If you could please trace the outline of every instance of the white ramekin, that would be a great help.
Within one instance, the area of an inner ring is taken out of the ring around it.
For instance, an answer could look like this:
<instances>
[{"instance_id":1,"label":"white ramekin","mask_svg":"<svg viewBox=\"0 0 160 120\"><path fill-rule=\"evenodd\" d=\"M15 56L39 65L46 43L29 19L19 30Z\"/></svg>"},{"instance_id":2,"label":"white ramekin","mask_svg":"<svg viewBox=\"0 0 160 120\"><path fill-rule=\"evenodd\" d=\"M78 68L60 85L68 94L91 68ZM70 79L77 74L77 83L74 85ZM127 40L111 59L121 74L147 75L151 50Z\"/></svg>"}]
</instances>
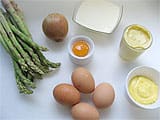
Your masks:
<instances>
[{"instance_id":1,"label":"white ramekin","mask_svg":"<svg viewBox=\"0 0 160 120\"><path fill-rule=\"evenodd\" d=\"M126 80L126 87L125 85L127 93L127 94L129 98L133 103L139 107L143 108L144 109L153 109L160 108L160 75L159 71L151 67L143 66L138 66L140 67L133 68L128 74ZM158 85L159 91L158 95L158 99L155 103L147 105L141 104L135 101L130 94L129 91L128 87L129 85L130 80L135 76L136 76L139 75L145 76L151 79Z\"/></svg>"},{"instance_id":2,"label":"white ramekin","mask_svg":"<svg viewBox=\"0 0 160 120\"><path fill-rule=\"evenodd\" d=\"M68 50L69 56L72 62L79 65L83 65L88 64L91 60L93 56L95 47L94 48L94 43L91 38L88 37L83 35L77 35L73 37L72 37L69 42L68 46ZM84 57L79 57L75 55L74 54L72 51L72 46L74 42L78 41L79 40L83 40L87 42L89 46L89 51L88 55L87 55Z\"/></svg>"}]
</instances>

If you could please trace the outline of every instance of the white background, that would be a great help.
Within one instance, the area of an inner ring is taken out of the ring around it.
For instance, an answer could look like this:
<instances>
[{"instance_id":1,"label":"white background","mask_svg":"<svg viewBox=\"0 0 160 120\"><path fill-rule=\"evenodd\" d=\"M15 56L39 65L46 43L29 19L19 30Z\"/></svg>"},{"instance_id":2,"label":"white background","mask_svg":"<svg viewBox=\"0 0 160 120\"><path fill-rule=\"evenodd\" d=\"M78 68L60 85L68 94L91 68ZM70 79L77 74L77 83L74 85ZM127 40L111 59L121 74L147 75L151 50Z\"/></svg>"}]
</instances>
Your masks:
<instances>
[{"instance_id":1,"label":"white background","mask_svg":"<svg viewBox=\"0 0 160 120\"><path fill-rule=\"evenodd\" d=\"M34 91L34 95L27 96L19 94L16 85L13 67L10 57L6 52L0 44L0 120L57 120L72 119L70 113L70 108L59 104L55 101L52 95L52 91L55 86L60 83L71 83L70 77L72 72L77 66L73 64L70 60L68 56L67 50L67 46L68 42L72 36L79 34L87 35L92 38L95 43L95 52L93 60L91 63L84 67L88 69L93 75L95 79L96 85L102 82L108 82L113 85L116 95L115 100L112 106L107 109L99 110L101 119L114 120L160 120L160 109L156 110L144 110L137 107L129 101L126 95L125 88L125 79L129 71L133 68L137 66L144 65L150 66L160 70L160 4L160 0L127 0L123 1L117 0L119 3L123 4L124 10L122 19L118 27L114 33L109 35L97 33L83 28L76 24L72 20L72 16L74 8L78 4L80 0L19 0L18 3L23 9L25 14L26 20L34 39L38 44L43 45L50 49L45 55L47 58L53 61L59 61L63 64L60 69L44 77L44 79L36 82L37 87ZM150 30L153 36L153 43L150 49L148 50L136 60L132 62L126 62L120 59L118 54L119 50L119 45L123 32L126 26L134 23L143 25ZM69 32L67 37L64 42L58 43L52 41L47 39L44 35L41 29L41 25L43 18L53 12L58 12L64 14L67 18L69 22ZM82 95L81 101L86 102L93 105L90 95Z\"/></svg>"}]
</instances>

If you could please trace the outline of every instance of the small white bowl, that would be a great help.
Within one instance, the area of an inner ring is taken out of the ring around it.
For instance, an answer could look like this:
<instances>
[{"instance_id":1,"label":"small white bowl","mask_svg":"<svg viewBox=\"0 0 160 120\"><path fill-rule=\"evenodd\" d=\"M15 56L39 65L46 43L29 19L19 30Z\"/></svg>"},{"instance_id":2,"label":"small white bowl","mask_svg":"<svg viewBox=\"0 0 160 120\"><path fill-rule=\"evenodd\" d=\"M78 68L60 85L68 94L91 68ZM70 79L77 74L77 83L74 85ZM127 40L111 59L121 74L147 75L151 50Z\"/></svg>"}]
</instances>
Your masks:
<instances>
[{"instance_id":1,"label":"small white bowl","mask_svg":"<svg viewBox=\"0 0 160 120\"><path fill-rule=\"evenodd\" d=\"M159 71L153 68L145 66L141 66L137 67L131 70L128 74L126 80L126 87L125 85L127 93L127 94L133 103L137 105L137 106L142 108L145 109L155 109L160 108L160 75ZM138 75L140 75L145 76L153 80L158 86L159 93L158 94L158 98L156 102L152 104L147 105L141 104L134 100L130 94L129 91L128 87L129 85L130 80L134 77Z\"/></svg>"},{"instance_id":2,"label":"small white bowl","mask_svg":"<svg viewBox=\"0 0 160 120\"><path fill-rule=\"evenodd\" d=\"M69 40L68 48L69 56L72 62L79 65L83 65L88 64L91 60L93 56L95 47L94 46L94 42L89 37L82 35L78 35L73 37L72 37L70 41ZM89 46L89 53L84 57L79 57L75 55L72 51L72 46L74 42L79 41L79 40L83 40L87 42Z\"/></svg>"}]
</instances>

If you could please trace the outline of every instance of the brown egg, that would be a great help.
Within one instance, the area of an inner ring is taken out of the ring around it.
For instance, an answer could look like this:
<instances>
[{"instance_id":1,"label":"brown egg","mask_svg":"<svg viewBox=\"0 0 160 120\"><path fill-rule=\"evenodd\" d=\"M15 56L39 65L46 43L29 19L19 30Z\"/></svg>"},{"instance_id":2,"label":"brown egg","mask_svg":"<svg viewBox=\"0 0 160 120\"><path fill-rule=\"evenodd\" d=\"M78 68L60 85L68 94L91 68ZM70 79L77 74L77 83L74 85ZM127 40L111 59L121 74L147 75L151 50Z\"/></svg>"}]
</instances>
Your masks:
<instances>
[{"instance_id":1,"label":"brown egg","mask_svg":"<svg viewBox=\"0 0 160 120\"><path fill-rule=\"evenodd\" d=\"M95 90L92 97L94 103L96 107L101 108L110 107L108 106L112 105L113 102L115 97L115 93L113 87L108 83L102 83L98 85Z\"/></svg>"},{"instance_id":2,"label":"brown egg","mask_svg":"<svg viewBox=\"0 0 160 120\"><path fill-rule=\"evenodd\" d=\"M95 87L95 82L93 77L89 71L84 68L80 67L76 69L73 71L73 72L71 77L73 85L81 92L84 93L90 93L94 91Z\"/></svg>"},{"instance_id":3,"label":"brown egg","mask_svg":"<svg viewBox=\"0 0 160 120\"><path fill-rule=\"evenodd\" d=\"M63 83L64 84L60 84L55 87L53 91L53 95L57 102L61 103L62 104L68 105L72 105L76 104L80 102L80 94L78 90L76 88L69 84Z\"/></svg>"},{"instance_id":4,"label":"brown egg","mask_svg":"<svg viewBox=\"0 0 160 120\"><path fill-rule=\"evenodd\" d=\"M72 107L71 113L74 120L99 120L99 114L95 107L92 106L86 103L81 103L83 102L79 103Z\"/></svg>"}]
</instances>

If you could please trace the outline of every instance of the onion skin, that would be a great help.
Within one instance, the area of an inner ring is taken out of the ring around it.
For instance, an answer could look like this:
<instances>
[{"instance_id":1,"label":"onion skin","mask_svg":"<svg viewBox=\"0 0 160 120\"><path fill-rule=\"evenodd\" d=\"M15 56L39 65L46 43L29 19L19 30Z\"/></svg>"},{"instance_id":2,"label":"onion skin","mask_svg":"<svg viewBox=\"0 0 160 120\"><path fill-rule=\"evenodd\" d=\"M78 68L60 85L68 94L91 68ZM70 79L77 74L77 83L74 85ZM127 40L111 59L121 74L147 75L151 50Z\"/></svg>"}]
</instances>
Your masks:
<instances>
[{"instance_id":1,"label":"onion skin","mask_svg":"<svg viewBox=\"0 0 160 120\"><path fill-rule=\"evenodd\" d=\"M48 38L56 41L57 42L63 41L66 36L68 32L68 22L66 18L61 14L57 13L53 13L51 14L50 14L43 20L42 27L44 33Z\"/></svg>"}]
</instances>

